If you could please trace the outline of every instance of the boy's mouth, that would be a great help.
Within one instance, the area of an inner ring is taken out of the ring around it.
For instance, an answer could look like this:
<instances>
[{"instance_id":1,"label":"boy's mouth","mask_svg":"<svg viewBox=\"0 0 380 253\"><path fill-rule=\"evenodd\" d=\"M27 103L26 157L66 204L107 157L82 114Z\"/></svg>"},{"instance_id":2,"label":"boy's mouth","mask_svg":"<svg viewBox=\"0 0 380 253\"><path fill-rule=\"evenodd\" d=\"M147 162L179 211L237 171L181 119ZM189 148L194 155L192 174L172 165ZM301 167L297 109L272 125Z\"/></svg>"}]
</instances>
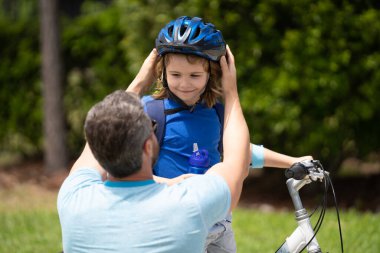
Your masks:
<instances>
[{"instance_id":1,"label":"boy's mouth","mask_svg":"<svg viewBox=\"0 0 380 253\"><path fill-rule=\"evenodd\" d=\"M186 93L191 93L195 91L193 90L184 90L186 91L181 91L179 92Z\"/></svg>"}]
</instances>

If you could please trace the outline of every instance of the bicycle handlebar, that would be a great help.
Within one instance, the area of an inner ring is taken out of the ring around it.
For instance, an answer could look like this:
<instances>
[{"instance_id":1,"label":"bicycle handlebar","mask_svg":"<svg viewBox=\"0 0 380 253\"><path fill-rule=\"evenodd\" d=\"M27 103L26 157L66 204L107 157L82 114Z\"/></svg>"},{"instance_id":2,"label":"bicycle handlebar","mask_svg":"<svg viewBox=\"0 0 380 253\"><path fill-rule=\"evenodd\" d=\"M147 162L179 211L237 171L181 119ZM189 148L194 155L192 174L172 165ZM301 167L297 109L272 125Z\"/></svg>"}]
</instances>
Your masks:
<instances>
[{"instance_id":1,"label":"bicycle handlebar","mask_svg":"<svg viewBox=\"0 0 380 253\"><path fill-rule=\"evenodd\" d=\"M341 246L341 252L343 253L343 239L341 230L339 214L335 194L331 180L329 176L329 172L325 171L319 160L303 160L305 161L298 162L294 164L289 168L285 170L285 176L287 179L286 183L295 208L295 213L298 226L296 230L285 241L276 252L277 253L302 252L306 247L308 252L319 253L321 252L316 236L322 224L324 218L326 207L328 186L331 186L332 191L334 198L338 221ZM298 192L304 185L317 181L324 182L324 186L325 190L323 200L321 203L322 208L317 223L314 228L311 226L310 217L314 212L309 216L306 210L303 206Z\"/></svg>"},{"instance_id":2,"label":"bicycle handlebar","mask_svg":"<svg viewBox=\"0 0 380 253\"><path fill-rule=\"evenodd\" d=\"M322 169L321 168L321 164L319 160L303 160L305 161L298 162L294 164L289 168L285 170L285 177L289 179L293 178L297 180L301 180L308 176L312 178L313 179L322 177L323 179L323 172L321 176ZM326 170L325 173L327 173Z\"/></svg>"}]
</instances>

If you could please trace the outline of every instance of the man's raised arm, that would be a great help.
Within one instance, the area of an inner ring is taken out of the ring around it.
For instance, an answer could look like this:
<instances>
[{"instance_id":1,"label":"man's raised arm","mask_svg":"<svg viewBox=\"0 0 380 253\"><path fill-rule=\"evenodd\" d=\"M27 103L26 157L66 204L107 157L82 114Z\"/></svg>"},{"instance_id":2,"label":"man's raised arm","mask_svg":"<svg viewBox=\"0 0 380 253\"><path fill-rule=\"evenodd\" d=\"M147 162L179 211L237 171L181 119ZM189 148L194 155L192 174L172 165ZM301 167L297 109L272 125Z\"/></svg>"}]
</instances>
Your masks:
<instances>
[{"instance_id":1,"label":"man's raised arm","mask_svg":"<svg viewBox=\"0 0 380 253\"><path fill-rule=\"evenodd\" d=\"M224 126L223 141L224 157L223 162L217 164L211 168L208 172L215 172L221 175L227 183L231 192L231 209L237 206L240 196L244 179L247 177L249 169L250 157L249 147L250 143L249 138L249 132L242 110L239 99L237 90L236 71L234 57L227 45L227 54L221 58L220 63L222 69L223 75L222 79L223 91L225 99L225 109Z\"/></svg>"}]
</instances>

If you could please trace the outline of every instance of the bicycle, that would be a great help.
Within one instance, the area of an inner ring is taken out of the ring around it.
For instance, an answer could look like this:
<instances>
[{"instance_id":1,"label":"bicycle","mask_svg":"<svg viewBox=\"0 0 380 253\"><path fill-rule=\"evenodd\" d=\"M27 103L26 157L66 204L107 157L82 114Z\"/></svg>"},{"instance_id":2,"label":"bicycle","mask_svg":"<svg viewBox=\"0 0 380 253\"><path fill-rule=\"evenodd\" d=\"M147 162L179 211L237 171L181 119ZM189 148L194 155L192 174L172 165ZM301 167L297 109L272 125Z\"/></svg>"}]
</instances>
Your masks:
<instances>
[{"instance_id":1,"label":"bicycle","mask_svg":"<svg viewBox=\"0 0 380 253\"><path fill-rule=\"evenodd\" d=\"M331 180L329 176L329 172L325 171L319 160L307 160L295 164L285 171L285 175L287 179L286 184L295 209L295 216L298 226L294 231L278 249L275 253L297 253L301 252L305 249L310 253L322 253L322 251L317 240L316 236L322 224L326 209L327 196L328 186L330 185L332 190L337 216L341 247L341 252L343 253L343 239L341 229L339 213L334 189ZM324 196L320 205L309 215L307 211L303 206L299 193L299 190L304 186L313 182L318 182L324 182ZM317 222L313 229L310 218L322 205L322 208Z\"/></svg>"}]
</instances>

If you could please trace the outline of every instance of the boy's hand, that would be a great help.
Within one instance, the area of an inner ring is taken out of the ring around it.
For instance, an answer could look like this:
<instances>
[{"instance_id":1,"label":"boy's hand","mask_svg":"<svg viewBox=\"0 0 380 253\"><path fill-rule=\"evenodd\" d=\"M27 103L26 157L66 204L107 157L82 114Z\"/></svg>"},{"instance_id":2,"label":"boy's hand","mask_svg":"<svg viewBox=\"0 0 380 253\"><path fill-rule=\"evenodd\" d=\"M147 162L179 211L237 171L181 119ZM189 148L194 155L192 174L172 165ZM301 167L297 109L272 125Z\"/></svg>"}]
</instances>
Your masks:
<instances>
[{"instance_id":1,"label":"boy's hand","mask_svg":"<svg viewBox=\"0 0 380 253\"><path fill-rule=\"evenodd\" d=\"M304 156L302 157L294 157L289 167L295 163L304 161L305 160L313 160L313 157L311 156Z\"/></svg>"},{"instance_id":2,"label":"boy's hand","mask_svg":"<svg viewBox=\"0 0 380 253\"><path fill-rule=\"evenodd\" d=\"M126 91L134 92L135 93L139 95L141 95L154 83L156 79L155 72L156 66L159 59L159 57L156 49L154 48L144 62L135 78L129 86Z\"/></svg>"}]
</instances>

